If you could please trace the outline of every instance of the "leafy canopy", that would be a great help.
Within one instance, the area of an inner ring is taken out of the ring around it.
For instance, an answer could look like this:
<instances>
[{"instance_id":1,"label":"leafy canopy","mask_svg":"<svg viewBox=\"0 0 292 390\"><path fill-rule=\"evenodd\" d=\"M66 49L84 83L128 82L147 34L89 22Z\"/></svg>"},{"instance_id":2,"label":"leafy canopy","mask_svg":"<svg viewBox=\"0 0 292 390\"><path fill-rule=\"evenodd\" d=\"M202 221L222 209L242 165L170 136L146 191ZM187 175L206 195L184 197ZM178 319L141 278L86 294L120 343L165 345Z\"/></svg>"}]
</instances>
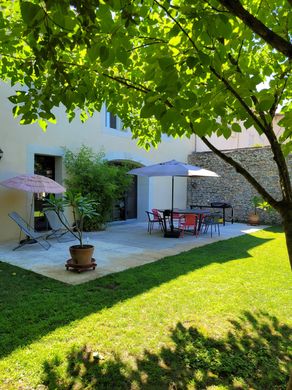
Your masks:
<instances>
[{"instance_id":1,"label":"leafy canopy","mask_svg":"<svg viewBox=\"0 0 292 390\"><path fill-rule=\"evenodd\" d=\"M230 11L228 3L238 9L242 6L273 33L275 37L289 45L291 26L291 9L287 0L222 1L166 0L141 0L133 1L117 0L80 2L75 0L13 1L8 0L1 3L0 19L1 33L1 55L0 76L2 80L10 80L17 88L16 94L9 99L14 103L14 115L19 116L24 124L37 121L44 130L48 121L55 122L54 108L63 105L70 121L78 112L83 122L106 102L110 111L119 115L123 121L125 127L130 127L142 146L159 143L162 132L174 136L190 135L194 133L203 138L213 133L229 137L232 131L241 132L238 122L242 122L245 128L253 126L261 133L272 127L272 121L281 104L284 117L280 124L286 128L280 142L286 142L285 151L289 152L292 146L291 137L292 131L290 62L285 50L269 44ZM258 89L264 81L266 88Z\"/></svg>"}]
</instances>

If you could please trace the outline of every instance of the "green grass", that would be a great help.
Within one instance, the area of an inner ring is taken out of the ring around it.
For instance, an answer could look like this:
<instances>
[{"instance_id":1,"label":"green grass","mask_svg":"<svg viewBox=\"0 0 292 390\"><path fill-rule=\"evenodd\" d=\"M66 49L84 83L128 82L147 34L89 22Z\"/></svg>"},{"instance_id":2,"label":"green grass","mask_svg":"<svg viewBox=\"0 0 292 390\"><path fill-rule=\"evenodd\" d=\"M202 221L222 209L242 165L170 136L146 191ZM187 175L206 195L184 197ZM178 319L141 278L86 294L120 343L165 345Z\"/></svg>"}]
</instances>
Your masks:
<instances>
[{"instance_id":1,"label":"green grass","mask_svg":"<svg viewBox=\"0 0 292 390\"><path fill-rule=\"evenodd\" d=\"M291 361L292 310L291 275L283 234L278 229L271 229L202 247L137 268L118 273L77 286L70 286L0 262L0 389L35 389L41 385L40 389L242 389L284 389L288 378L288 366Z\"/></svg>"}]
</instances>

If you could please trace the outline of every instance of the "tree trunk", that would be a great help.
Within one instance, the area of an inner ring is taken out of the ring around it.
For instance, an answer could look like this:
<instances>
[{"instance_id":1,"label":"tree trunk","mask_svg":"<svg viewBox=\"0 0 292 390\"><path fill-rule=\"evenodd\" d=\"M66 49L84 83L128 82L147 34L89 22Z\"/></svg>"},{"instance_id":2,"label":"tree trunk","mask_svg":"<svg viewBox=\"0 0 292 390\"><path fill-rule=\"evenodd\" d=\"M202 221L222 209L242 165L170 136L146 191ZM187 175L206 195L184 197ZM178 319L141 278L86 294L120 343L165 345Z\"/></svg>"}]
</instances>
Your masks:
<instances>
[{"instance_id":1,"label":"tree trunk","mask_svg":"<svg viewBox=\"0 0 292 390\"><path fill-rule=\"evenodd\" d=\"M280 208L279 210L283 219L284 229L285 234L286 238L286 242L288 253L290 263L291 271L292 269L292 205L290 202L285 206Z\"/></svg>"}]
</instances>

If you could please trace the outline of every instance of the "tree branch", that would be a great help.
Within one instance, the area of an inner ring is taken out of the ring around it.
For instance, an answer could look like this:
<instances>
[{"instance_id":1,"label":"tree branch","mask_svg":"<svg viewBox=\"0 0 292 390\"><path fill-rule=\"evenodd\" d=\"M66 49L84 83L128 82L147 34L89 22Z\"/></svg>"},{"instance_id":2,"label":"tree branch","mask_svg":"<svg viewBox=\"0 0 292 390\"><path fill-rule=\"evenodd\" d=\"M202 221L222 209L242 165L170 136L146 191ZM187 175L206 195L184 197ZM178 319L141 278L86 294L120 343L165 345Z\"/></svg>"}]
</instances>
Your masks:
<instances>
[{"instance_id":1,"label":"tree branch","mask_svg":"<svg viewBox=\"0 0 292 390\"><path fill-rule=\"evenodd\" d=\"M212 72L219 80L223 82L225 86L240 103L253 120L259 127L264 133L265 131L265 127L254 113L247 104L237 92L224 77L218 73L214 67L211 66L209 67Z\"/></svg>"},{"instance_id":2,"label":"tree branch","mask_svg":"<svg viewBox=\"0 0 292 390\"><path fill-rule=\"evenodd\" d=\"M112 80L117 82L127 87L128 88L133 89L140 92L145 93L151 92L152 91L148 88L139 84L135 84L130 80L125 78L114 76L112 76L106 73L102 73L101 75ZM98 71L97 73L99 74Z\"/></svg>"},{"instance_id":3,"label":"tree branch","mask_svg":"<svg viewBox=\"0 0 292 390\"><path fill-rule=\"evenodd\" d=\"M224 77L217 73L215 69L211 65L210 68L214 75L225 84L226 88L233 94L252 118L266 136L270 144L278 170L281 184L281 188L283 195L284 200L292 201L291 187L291 183L287 166L284 156L282 152L281 147L272 128L272 124L263 125L254 113L244 101L239 94L238 94Z\"/></svg>"},{"instance_id":4,"label":"tree branch","mask_svg":"<svg viewBox=\"0 0 292 390\"><path fill-rule=\"evenodd\" d=\"M165 7L156 0L153 1L161 8L165 11L165 12L174 22L188 39L192 44L194 48L198 51L199 51L197 47L195 42L193 40L189 35L188 33L178 21L169 13Z\"/></svg>"},{"instance_id":5,"label":"tree branch","mask_svg":"<svg viewBox=\"0 0 292 390\"><path fill-rule=\"evenodd\" d=\"M138 49L147 47L151 45L162 44L168 44L168 42L165 42L161 40L156 40L158 41L155 41L147 43L142 44L138 46L132 47L132 48L127 50L127 52L131 52Z\"/></svg>"},{"instance_id":6,"label":"tree branch","mask_svg":"<svg viewBox=\"0 0 292 390\"><path fill-rule=\"evenodd\" d=\"M145 93L152 92L152 90L140 84L137 84L130 80L122 77L116 76L112 76L106 73L105 72L101 73L96 70L90 70L94 72L99 76L102 76L108 78L121 84L127 87L128 88L133 89L139 92ZM59 61L59 63L68 65L69 66L75 66L86 70L88 71L91 69L87 66L82 64L67 62L69 61Z\"/></svg>"},{"instance_id":7,"label":"tree branch","mask_svg":"<svg viewBox=\"0 0 292 390\"><path fill-rule=\"evenodd\" d=\"M244 176L247 181L259 192L270 205L276 209L278 208L278 201L275 200L258 182L245 168L236 161L218 149L212 144L210 142L206 137L200 137L201 139L209 149L213 151L216 155L222 159L227 163L235 168L235 170L243 176Z\"/></svg>"},{"instance_id":8,"label":"tree branch","mask_svg":"<svg viewBox=\"0 0 292 390\"><path fill-rule=\"evenodd\" d=\"M275 93L275 99L273 104L269 112L272 117L274 117L280 100L286 87L288 81L288 77L287 77L284 82L282 88ZM288 74L290 70L288 72L288 70L282 74L279 78L280 80L284 78Z\"/></svg>"},{"instance_id":9,"label":"tree branch","mask_svg":"<svg viewBox=\"0 0 292 390\"><path fill-rule=\"evenodd\" d=\"M229 12L237 17L255 33L263 39L275 49L285 55L287 58L292 59L292 45L287 41L283 38L271 30L258 19L248 12L241 4L239 0L218 0L220 4L230 11Z\"/></svg>"}]
</instances>

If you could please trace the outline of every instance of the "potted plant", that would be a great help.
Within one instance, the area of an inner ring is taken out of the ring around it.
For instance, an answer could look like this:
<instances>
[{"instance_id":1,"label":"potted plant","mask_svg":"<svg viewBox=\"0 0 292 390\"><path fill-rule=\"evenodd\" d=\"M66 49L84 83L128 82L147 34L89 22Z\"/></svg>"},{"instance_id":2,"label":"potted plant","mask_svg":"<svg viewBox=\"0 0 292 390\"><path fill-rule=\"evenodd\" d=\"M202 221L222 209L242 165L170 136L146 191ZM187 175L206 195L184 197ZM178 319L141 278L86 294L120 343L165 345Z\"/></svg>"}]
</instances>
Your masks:
<instances>
[{"instance_id":1,"label":"potted plant","mask_svg":"<svg viewBox=\"0 0 292 390\"><path fill-rule=\"evenodd\" d=\"M257 210L258 209L260 209L268 212L272 210L272 206L266 201L262 199L264 198L257 196L255 196L251 198L254 208L254 210L253 212L249 214L248 219L249 224L254 226L259 224L259 216Z\"/></svg>"},{"instance_id":2,"label":"potted plant","mask_svg":"<svg viewBox=\"0 0 292 390\"><path fill-rule=\"evenodd\" d=\"M56 198L52 195L46 200L45 207L46 210L54 210L63 226L79 241L79 245L73 245L69 248L71 256L72 263L82 266L86 266L91 265L94 245L84 244L83 239L83 224L85 218L91 218L98 215L96 211L97 202L89 198L76 193L70 192L69 191L64 194L63 198ZM74 230L67 219L63 217L64 209L67 207L71 207L73 216Z\"/></svg>"}]
</instances>

